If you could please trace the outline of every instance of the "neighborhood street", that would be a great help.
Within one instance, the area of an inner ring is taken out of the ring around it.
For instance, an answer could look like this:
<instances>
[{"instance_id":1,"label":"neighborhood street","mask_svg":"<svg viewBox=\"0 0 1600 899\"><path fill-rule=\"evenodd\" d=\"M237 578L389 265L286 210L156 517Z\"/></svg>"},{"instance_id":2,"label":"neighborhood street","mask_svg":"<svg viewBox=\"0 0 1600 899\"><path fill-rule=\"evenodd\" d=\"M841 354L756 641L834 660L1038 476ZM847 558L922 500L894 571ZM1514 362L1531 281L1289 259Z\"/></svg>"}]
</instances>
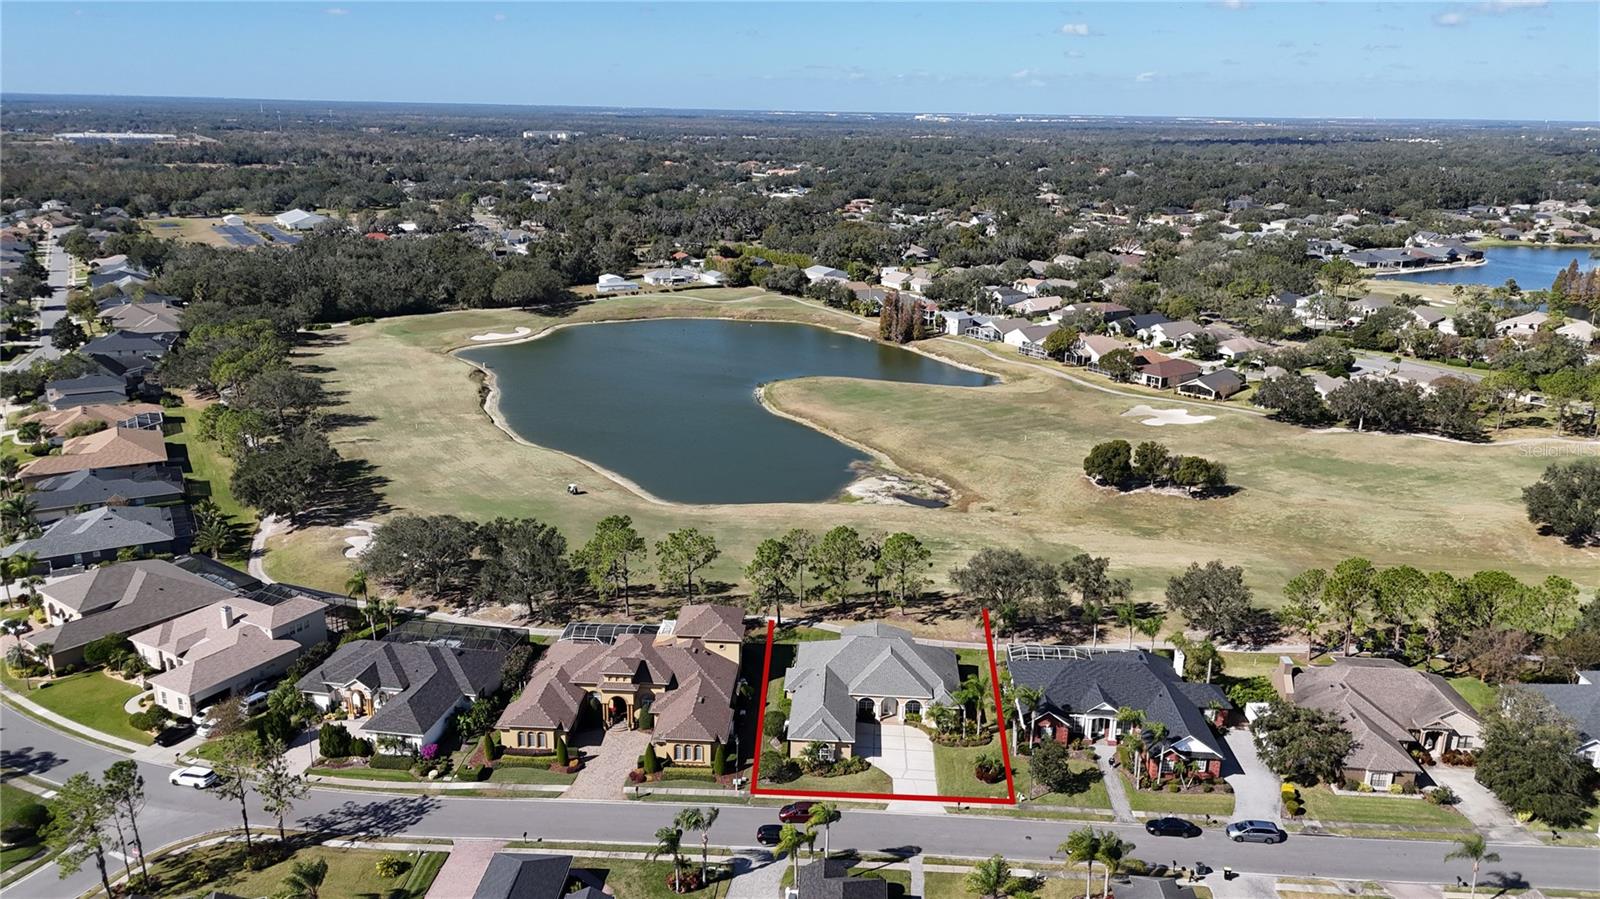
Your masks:
<instances>
[{"instance_id":1,"label":"neighborhood street","mask_svg":"<svg viewBox=\"0 0 1600 899\"><path fill-rule=\"evenodd\" d=\"M614 800L453 798L317 788L296 808L294 825L344 834L452 838L538 839L651 844L656 829L670 822L679 805ZM1150 837L1138 826L1113 826L1138 846L1135 854L1150 861L1229 865L1239 872L1371 880L1449 883L1468 870L1462 862L1445 862L1450 843L1295 835L1282 845L1232 844L1214 830L1192 841ZM975 857L999 853L1016 862L1049 860L1076 824L991 817L847 810L832 834L833 845L872 851L918 851L935 856ZM98 772L122 756L58 732L6 707L0 727L0 765L59 783L80 770ZM169 767L141 763L149 799L139 825L149 848L239 823L237 806L168 784ZM1600 888L1600 853L1590 850L1494 843L1502 861L1484 865L1485 883L1501 877L1551 888ZM6 891L7 895L37 899L75 896L95 885L98 877L90 867L62 881L51 864ZM756 827L776 820L774 808L724 806L711 840L729 846L753 846ZM269 825L266 815L253 805L252 824Z\"/></svg>"},{"instance_id":2,"label":"neighborhood street","mask_svg":"<svg viewBox=\"0 0 1600 899\"><path fill-rule=\"evenodd\" d=\"M36 361L58 358L62 353L52 343L52 330L66 316L66 304L71 281L71 258L53 231L41 244L46 256L45 265L48 271L48 284L51 288L51 296L40 299L38 336L40 345L8 363L5 368L9 370L22 370L28 368Z\"/></svg>"}]
</instances>

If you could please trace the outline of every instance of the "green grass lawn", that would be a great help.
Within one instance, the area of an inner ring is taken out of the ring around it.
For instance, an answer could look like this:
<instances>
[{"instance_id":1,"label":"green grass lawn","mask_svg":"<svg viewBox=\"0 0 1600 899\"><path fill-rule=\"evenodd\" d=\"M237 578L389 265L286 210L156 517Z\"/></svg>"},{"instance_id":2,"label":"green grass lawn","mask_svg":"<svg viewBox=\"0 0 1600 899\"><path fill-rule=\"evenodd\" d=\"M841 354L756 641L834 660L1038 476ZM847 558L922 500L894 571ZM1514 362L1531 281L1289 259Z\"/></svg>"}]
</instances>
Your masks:
<instances>
[{"instance_id":1,"label":"green grass lawn","mask_svg":"<svg viewBox=\"0 0 1600 899\"><path fill-rule=\"evenodd\" d=\"M977 779L973 772L978 757L985 754L1000 754L999 742L996 737L984 746L970 747L953 747L933 743L938 789L939 795L971 797L1003 797L1008 793L1005 779L993 784L987 784Z\"/></svg>"},{"instance_id":2,"label":"green grass lawn","mask_svg":"<svg viewBox=\"0 0 1600 899\"><path fill-rule=\"evenodd\" d=\"M237 563L247 562L249 542L257 526L257 516L254 510L243 504L232 494L229 483L234 467L233 461L222 455L216 444L196 438L189 429L191 419L198 416L200 408L190 405L183 408L166 410L166 419L170 424L166 438L168 443L186 447L191 470L185 474L185 485L191 500L210 498L234 524L238 538L233 551L224 559Z\"/></svg>"},{"instance_id":3,"label":"green grass lawn","mask_svg":"<svg viewBox=\"0 0 1600 899\"><path fill-rule=\"evenodd\" d=\"M1226 818L1232 815L1235 802L1234 795L1217 792L1211 793L1169 793L1164 791L1136 790L1125 784L1125 789L1131 806L1134 810L1166 815L1184 816L1209 815Z\"/></svg>"},{"instance_id":4,"label":"green grass lawn","mask_svg":"<svg viewBox=\"0 0 1600 899\"><path fill-rule=\"evenodd\" d=\"M490 783L551 784L570 784L575 778L576 774L568 774L547 769L522 766L497 766L493 770L489 779Z\"/></svg>"},{"instance_id":5,"label":"green grass lawn","mask_svg":"<svg viewBox=\"0 0 1600 899\"><path fill-rule=\"evenodd\" d=\"M972 899L973 895L966 889L965 875L955 873L930 871L924 873L924 899Z\"/></svg>"},{"instance_id":6,"label":"green grass lawn","mask_svg":"<svg viewBox=\"0 0 1600 899\"><path fill-rule=\"evenodd\" d=\"M1092 760L1074 759L1069 762L1069 766L1073 771L1085 775L1081 782L1086 786L1082 791L1067 793L1049 792L1028 800L1024 805L1055 805L1102 809L1111 809L1107 790L1096 764ZM1035 786L1027 758L1016 754L1012 759L1018 798L1029 796Z\"/></svg>"},{"instance_id":7,"label":"green grass lawn","mask_svg":"<svg viewBox=\"0 0 1600 899\"><path fill-rule=\"evenodd\" d=\"M1486 714L1496 707L1497 690L1480 679L1472 676L1461 676L1447 679L1451 686L1480 714Z\"/></svg>"},{"instance_id":8,"label":"green grass lawn","mask_svg":"<svg viewBox=\"0 0 1600 899\"><path fill-rule=\"evenodd\" d=\"M137 686L116 680L97 670L74 674L48 682L35 681L35 689L28 691L22 681L12 678L8 669L6 676L7 685L37 705L98 731L119 738L147 745L152 744L152 735L134 728L128 722L124 704L142 691Z\"/></svg>"},{"instance_id":9,"label":"green grass lawn","mask_svg":"<svg viewBox=\"0 0 1600 899\"><path fill-rule=\"evenodd\" d=\"M777 790L811 790L884 793L893 792L893 781L885 772L875 767L869 767L866 771L834 777L828 777L805 775L787 784L767 784L766 788Z\"/></svg>"},{"instance_id":10,"label":"green grass lawn","mask_svg":"<svg viewBox=\"0 0 1600 899\"><path fill-rule=\"evenodd\" d=\"M673 893L667 882L673 871L670 861L648 861L629 859L611 859L585 858L580 856L574 860L573 871L582 870L590 872L601 879L616 899L682 899L682 894ZM697 899L723 899L728 893L729 881L720 881L709 888L690 894ZM692 853L686 844L686 855L693 864L698 864L698 845Z\"/></svg>"},{"instance_id":11,"label":"green grass lawn","mask_svg":"<svg viewBox=\"0 0 1600 899\"><path fill-rule=\"evenodd\" d=\"M1377 795L1349 796L1336 795L1326 788L1302 789L1307 815L1323 822L1342 822L1364 824L1404 825L1422 830L1441 828L1446 830L1471 828L1471 824L1464 816L1449 807L1437 806L1425 800L1403 799Z\"/></svg>"},{"instance_id":12,"label":"green grass lawn","mask_svg":"<svg viewBox=\"0 0 1600 899\"><path fill-rule=\"evenodd\" d=\"M418 779L407 770L358 767L336 769L332 768L312 767L306 773L313 775L334 778L398 782L418 782Z\"/></svg>"},{"instance_id":13,"label":"green grass lawn","mask_svg":"<svg viewBox=\"0 0 1600 899\"><path fill-rule=\"evenodd\" d=\"M9 827L14 814L25 806L36 804L47 804L46 800L32 793L6 783L0 783L0 816ZM32 858L44 849L41 840L36 837L0 851L0 872L7 871Z\"/></svg>"},{"instance_id":14,"label":"green grass lawn","mask_svg":"<svg viewBox=\"0 0 1600 899\"><path fill-rule=\"evenodd\" d=\"M151 892L157 895L200 895L211 889L244 896L269 896L278 893L296 861L323 860L329 865L320 895L334 897L381 897L385 899L419 899L425 895L447 857L447 852L386 852L376 850L334 849L317 846L301 849L289 859L258 871L248 871L242 861L243 846L231 843L195 848L162 858L150 865L151 876L159 886ZM383 879L375 871L376 861L387 855L396 855L411 861L411 866L397 877ZM203 867L217 876L200 884L192 872Z\"/></svg>"}]
</instances>

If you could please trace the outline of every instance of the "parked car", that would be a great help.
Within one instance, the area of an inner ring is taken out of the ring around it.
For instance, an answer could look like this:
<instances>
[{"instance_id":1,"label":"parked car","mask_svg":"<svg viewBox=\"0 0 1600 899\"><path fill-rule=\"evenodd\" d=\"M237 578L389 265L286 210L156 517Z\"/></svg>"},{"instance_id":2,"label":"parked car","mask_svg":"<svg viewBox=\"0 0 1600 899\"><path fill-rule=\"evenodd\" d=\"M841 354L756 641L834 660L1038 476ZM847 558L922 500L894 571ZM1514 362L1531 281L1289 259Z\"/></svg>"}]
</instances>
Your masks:
<instances>
[{"instance_id":1,"label":"parked car","mask_svg":"<svg viewBox=\"0 0 1600 899\"><path fill-rule=\"evenodd\" d=\"M1226 828L1226 835L1235 842L1260 842L1270 844L1283 842L1288 834L1272 822L1257 820L1245 820L1231 823Z\"/></svg>"},{"instance_id":2,"label":"parked car","mask_svg":"<svg viewBox=\"0 0 1600 899\"><path fill-rule=\"evenodd\" d=\"M247 717L254 714L264 706L269 696L269 692L257 690L244 697L240 701L241 712Z\"/></svg>"},{"instance_id":3,"label":"parked car","mask_svg":"<svg viewBox=\"0 0 1600 899\"><path fill-rule=\"evenodd\" d=\"M1147 833L1157 836L1173 836L1186 838L1195 837L1201 835L1202 829L1194 823L1184 819L1173 817L1167 817L1148 820L1145 825Z\"/></svg>"},{"instance_id":4,"label":"parked car","mask_svg":"<svg viewBox=\"0 0 1600 899\"><path fill-rule=\"evenodd\" d=\"M775 846L778 844L782 826L777 824L768 824L759 826L756 833L756 840L759 845L768 846Z\"/></svg>"},{"instance_id":5,"label":"parked car","mask_svg":"<svg viewBox=\"0 0 1600 899\"><path fill-rule=\"evenodd\" d=\"M215 785L219 779L212 769L200 766L189 766L175 771L169 776L169 782L176 786L188 786L198 789L206 789Z\"/></svg>"},{"instance_id":6,"label":"parked car","mask_svg":"<svg viewBox=\"0 0 1600 899\"><path fill-rule=\"evenodd\" d=\"M19 618L4 622L2 629L4 633L12 635L20 635L28 632L32 630L31 623L25 618Z\"/></svg>"},{"instance_id":7,"label":"parked car","mask_svg":"<svg viewBox=\"0 0 1600 899\"><path fill-rule=\"evenodd\" d=\"M811 801L800 801L783 806L778 813L779 821L787 824L805 823L809 818L811 810L815 803Z\"/></svg>"},{"instance_id":8,"label":"parked car","mask_svg":"<svg viewBox=\"0 0 1600 899\"><path fill-rule=\"evenodd\" d=\"M165 728L156 735L153 742L158 746L165 747L170 747L182 742L195 734L196 729L192 722L184 721L178 721Z\"/></svg>"}]
</instances>

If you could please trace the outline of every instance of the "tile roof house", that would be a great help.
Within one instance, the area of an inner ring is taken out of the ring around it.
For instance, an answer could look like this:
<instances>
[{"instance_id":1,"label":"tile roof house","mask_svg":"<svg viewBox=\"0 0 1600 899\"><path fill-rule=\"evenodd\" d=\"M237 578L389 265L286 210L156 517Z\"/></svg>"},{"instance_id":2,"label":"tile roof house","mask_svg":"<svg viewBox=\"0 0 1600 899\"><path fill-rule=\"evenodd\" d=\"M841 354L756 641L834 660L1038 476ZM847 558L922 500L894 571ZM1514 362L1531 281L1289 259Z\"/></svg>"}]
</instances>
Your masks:
<instances>
[{"instance_id":1,"label":"tile roof house","mask_svg":"<svg viewBox=\"0 0 1600 899\"><path fill-rule=\"evenodd\" d=\"M30 488L29 498L34 504L33 519L42 524L52 522L77 511L109 506L132 506L155 505L178 502L185 493L180 472L168 468L118 472L81 471L39 479Z\"/></svg>"},{"instance_id":2,"label":"tile roof house","mask_svg":"<svg viewBox=\"0 0 1600 899\"><path fill-rule=\"evenodd\" d=\"M1580 319L1574 319L1555 329L1556 334L1575 340L1586 346L1600 339L1600 328L1588 321Z\"/></svg>"},{"instance_id":3,"label":"tile roof house","mask_svg":"<svg viewBox=\"0 0 1600 899\"><path fill-rule=\"evenodd\" d=\"M139 560L100 567L44 585L39 590L50 627L28 634L25 639L34 646L52 645L48 662L52 667L81 664L84 645L109 634L130 634L232 597L233 591L163 560Z\"/></svg>"},{"instance_id":4,"label":"tile roof house","mask_svg":"<svg viewBox=\"0 0 1600 899\"><path fill-rule=\"evenodd\" d=\"M1392 783L1415 783L1422 772L1412 755L1413 750L1426 750L1437 755L1450 750L1471 750L1477 746L1482 728L1477 712L1441 677L1413 669L1391 659L1352 657L1295 673L1286 658L1271 676L1280 693L1298 705L1334 713L1342 719L1357 743L1344 763L1344 778L1369 784L1376 790L1386 790Z\"/></svg>"},{"instance_id":5,"label":"tile roof house","mask_svg":"<svg viewBox=\"0 0 1600 899\"><path fill-rule=\"evenodd\" d=\"M1072 360L1077 364L1093 367L1097 365L1102 357L1114 351L1129 348L1127 344L1113 337L1102 335L1085 334L1081 336L1071 349Z\"/></svg>"},{"instance_id":6,"label":"tile roof house","mask_svg":"<svg viewBox=\"0 0 1600 899\"><path fill-rule=\"evenodd\" d=\"M1215 400L1224 400L1243 390L1247 384L1245 378L1236 372L1225 368L1221 368L1180 384L1176 391L1180 393Z\"/></svg>"},{"instance_id":7,"label":"tile roof house","mask_svg":"<svg viewBox=\"0 0 1600 899\"><path fill-rule=\"evenodd\" d=\"M358 736L377 738L379 752L414 751L439 739L452 716L478 698L498 690L504 651L456 649L442 645L361 640L343 644L320 666L302 677L296 685L320 709L345 708L352 719L366 718L354 729Z\"/></svg>"},{"instance_id":8,"label":"tile roof house","mask_svg":"<svg viewBox=\"0 0 1600 899\"><path fill-rule=\"evenodd\" d=\"M104 301L99 305L98 317L111 323L113 329L130 333L164 337L170 341L181 333L180 321L182 309L166 301L154 301L151 294L146 294L143 300L131 300L123 295Z\"/></svg>"},{"instance_id":9,"label":"tile roof house","mask_svg":"<svg viewBox=\"0 0 1600 899\"><path fill-rule=\"evenodd\" d=\"M1573 721L1580 740L1578 754L1596 768L1600 770L1600 671L1578 671L1576 684L1530 684L1529 688L1543 695L1557 711Z\"/></svg>"},{"instance_id":10,"label":"tile roof house","mask_svg":"<svg viewBox=\"0 0 1600 899\"><path fill-rule=\"evenodd\" d=\"M1151 350L1145 350L1135 354L1136 366L1134 381L1153 388L1160 389L1175 387L1200 376L1202 370L1198 365L1185 359L1172 358Z\"/></svg>"},{"instance_id":11,"label":"tile roof house","mask_svg":"<svg viewBox=\"0 0 1600 899\"><path fill-rule=\"evenodd\" d=\"M1157 780L1171 774L1180 759L1209 774L1218 776L1228 755L1225 743L1214 729L1222 727L1232 704L1218 686L1184 681L1167 658L1141 650L1086 652L1060 647L1017 644L1007 648L1007 663L1013 683L1033 687L1043 694L1031 727L1036 738L1066 742L1074 738L1114 742L1139 729L1117 724L1118 711L1125 707L1141 711L1148 722L1158 722L1166 727L1166 736L1148 760L1147 776Z\"/></svg>"},{"instance_id":12,"label":"tile roof house","mask_svg":"<svg viewBox=\"0 0 1600 899\"><path fill-rule=\"evenodd\" d=\"M930 705L949 705L960 681L955 653L950 649L919 644L908 631L879 622L846 627L839 640L800 643L795 660L787 672L784 689L792 700L787 733L792 753L798 755L809 742L820 742L838 757L851 755L856 738L857 720L861 717L888 719L904 714L922 714Z\"/></svg>"},{"instance_id":13,"label":"tile roof house","mask_svg":"<svg viewBox=\"0 0 1600 899\"><path fill-rule=\"evenodd\" d=\"M51 523L36 537L20 540L0 550L0 557L8 558L21 552L37 556L39 565L50 572L115 560L125 550L133 550L146 556L186 551L192 534L192 520L185 506L166 507L144 506L102 507L61 518Z\"/></svg>"},{"instance_id":14,"label":"tile roof house","mask_svg":"<svg viewBox=\"0 0 1600 899\"><path fill-rule=\"evenodd\" d=\"M145 430L158 429L164 420L164 409L159 405L147 403L119 403L115 404L98 403L68 407L59 411L43 410L24 417L22 421L38 421L45 431L59 436L80 422L96 422L105 424L109 428L125 428Z\"/></svg>"},{"instance_id":15,"label":"tile roof house","mask_svg":"<svg viewBox=\"0 0 1600 899\"><path fill-rule=\"evenodd\" d=\"M1549 314L1540 310L1527 313L1502 320L1496 323L1495 332L1502 335L1525 336L1536 332L1549 321Z\"/></svg>"},{"instance_id":16,"label":"tile roof house","mask_svg":"<svg viewBox=\"0 0 1600 899\"><path fill-rule=\"evenodd\" d=\"M662 755L681 765L710 765L714 745L731 743L741 648L745 630L742 610L726 606L692 604L683 606L677 619L664 622L652 633L630 633L599 626L579 628L550 646L539 661L521 695L509 705L496 724L504 751L514 754L549 754L558 738L567 739L587 721L638 727L638 710L651 709L651 740Z\"/></svg>"},{"instance_id":17,"label":"tile roof house","mask_svg":"<svg viewBox=\"0 0 1600 899\"><path fill-rule=\"evenodd\" d=\"M158 430L119 427L65 440L62 445L61 454L39 457L21 468L18 476L29 485L47 477L81 471L128 474L134 471L167 464L168 453L163 434Z\"/></svg>"},{"instance_id":18,"label":"tile roof house","mask_svg":"<svg viewBox=\"0 0 1600 899\"><path fill-rule=\"evenodd\" d=\"M128 637L136 652L159 673L147 679L157 704L180 716L192 717L212 698L241 692L260 680L284 673L304 649L326 640L325 603L298 595L273 605L242 597L233 597L153 626Z\"/></svg>"}]
</instances>

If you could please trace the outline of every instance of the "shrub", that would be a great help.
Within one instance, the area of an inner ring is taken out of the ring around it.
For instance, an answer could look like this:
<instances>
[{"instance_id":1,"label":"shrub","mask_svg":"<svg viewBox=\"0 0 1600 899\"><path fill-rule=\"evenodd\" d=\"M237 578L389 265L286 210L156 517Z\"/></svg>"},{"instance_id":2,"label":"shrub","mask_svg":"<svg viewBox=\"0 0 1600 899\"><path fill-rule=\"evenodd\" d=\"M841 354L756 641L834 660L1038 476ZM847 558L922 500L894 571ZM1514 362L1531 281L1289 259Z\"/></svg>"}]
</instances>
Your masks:
<instances>
[{"instance_id":1,"label":"shrub","mask_svg":"<svg viewBox=\"0 0 1600 899\"><path fill-rule=\"evenodd\" d=\"M800 769L798 764L778 751L769 749L762 752L760 759L760 767L762 779L779 784L791 782L800 776Z\"/></svg>"},{"instance_id":2,"label":"shrub","mask_svg":"<svg viewBox=\"0 0 1600 899\"><path fill-rule=\"evenodd\" d=\"M1172 793L1178 793L1182 789L1176 781L1167 783L1166 788L1167 792Z\"/></svg>"},{"instance_id":3,"label":"shrub","mask_svg":"<svg viewBox=\"0 0 1600 899\"><path fill-rule=\"evenodd\" d=\"M346 729L338 725L330 723L324 723L318 731L319 753L326 758L345 758L352 755L352 737Z\"/></svg>"},{"instance_id":4,"label":"shrub","mask_svg":"<svg viewBox=\"0 0 1600 899\"><path fill-rule=\"evenodd\" d=\"M367 316L359 316L350 320L350 325L360 325L371 324L377 321L375 317L369 315Z\"/></svg>"},{"instance_id":5,"label":"shrub","mask_svg":"<svg viewBox=\"0 0 1600 899\"><path fill-rule=\"evenodd\" d=\"M152 706L147 709L128 716L129 725L141 731L152 732L164 727L171 716L166 708L159 706Z\"/></svg>"},{"instance_id":6,"label":"shrub","mask_svg":"<svg viewBox=\"0 0 1600 899\"><path fill-rule=\"evenodd\" d=\"M163 394L160 399L160 405L165 408L181 408L183 404L182 398L171 394Z\"/></svg>"},{"instance_id":7,"label":"shrub","mask_svg":"<svg viewBox=\"0 0 1600 899\"><path fill-rule=\"evenodd\" d=\"M653 749L653 744L647 743L642 756L639 768L647 774L653 774L658 772L660 768L660 762Z\"/></svg>"},{"instance_id":8,"label":"shrub","mask_svg":"<svg viewBox=\"0 0 1600 899\"><path fill-rule=\"evenodd\" d=\"M649 708L641 708L637 714L637 727L641 730L651 730L653 727L653 714Z\"/></svg>"},{"instance_id":9,"label":"shrub","mask_svg":"<svg viewBox=\"0 0 1600 899\"><path fill-rule=\"evenodd\" d=\"M1359 791L1362 784L1358 781L1354 779L1346 779L1343 784L1343 789L1347 791L1354 792Z\"/></svg>"},{"instance_id":10,"label":"shrub","mask_svg":"<svg viewBox=\"0 0 1600 899\"><path fill-rule=\"evenodd\" d=\"M380 753L369 757L368 766L374 769L399 770L408 770L418 763L416 756L411 754L394 754Z\"/></svg>"},{"instance_id":11,"label":"shrub","mask_svg":"<svg viewBox=\"0 0 1600 899\"><path fill-rule=\"evenodd\" d=\"M47 806L37 801L29 800L6 808L0 818L0 839L9 844L31 843L37 839L40 831L49 823L51 815Z\"/></svg>"},{"instance_id":12,"label":"shrub","mask_svg":"<svg viewBox=\"0 0 1600 899\"><path fill-rule=\"evenodd\" d=\"M1358 792L1365 793L1373 793L1374 789L1369 783L1362 783L1358 784Z\"/></svg>"},{"instance_id":13,"label":"shrub","mask_svg":"<svg viewBox=\"0 0 1600 899\"><path fill-rule=\"evenodd\" d=\"M312 323L306 326L306 330L311 331L325 331L331 329L331 324L319 322L317 323Z\"/></svg>"},{"instance_id":14,"label":"shrub","mask_svg":"<svg viewBox=\"0 0 1600 899\"><path fill-rule=\"evenodd\" d=\"M439 754L440 748L437 743L428 743L421 748L421 758L426 761L431 762L435 760Z\"/></svg>"},{"instance_id":15,"label":"shrub","mask_svg":"<svg viewBox=\"0 0 1600 899\"><path fill-rule=\"evenodd\" d=\"M974 773L977 779L985 783L995 783L1004 778L1005 772L1003 762L997 753L983 753L976 759Z\"/></svg>"},{"instance_id":16,"label":"shrub","mask_svg":"<svg viewBox=\"0 0 1600 899\"><path fill-rule=\"evenodd\" d=\"M1439 786L1426 794L1427 800L1434 805L1445 806L1453 805L1459 802L1459 798L1455 792L1448 786Z\"/></svg>"},{"instance_id":17,"label":"shrub","mask_svg":"<svg viewBox=\"0 0 1600 899\"><path fill-rule=\"evenodd\" d=\"M1208 782L1202 785L1202 791L1206 793L1210 793L1214 792L1216 788L1213 784Z\"/></svg>"},{"instance_id":18,"label":"shrub","mask_svg":"<svg viewBox=\"0 0 1600 899\"><path fill-rule=\"evenodd\" d=\"M131 644L126 637L120 634L111 634L93 641L86 645L83 651L84 663L91 666L104 665L113 661L119 661L128 653L132 651Z\"/></svg>"},{"instance_id":19,"label":"shrub","mask_svg":"<svg viewBox=\"0 0 1600 899\"><path fill-rule=\"evenodd\" d=\"M555 739L554 752L556 759L556 764L566 768L570 763L570 757L568 747L565 741L561 735L557 734Z\"/></svg>"},{"instance_id":20,"label":"shrub","mask_svg":"<svg viewBox=\"0 0 1600 899\"><path fill-rule=\"evenodd\" d=\"M763 732L765 736L774 739L781 739L785 736L787 720L785 713L777 709L770 709L766 712L763 722Z\"/></svg>"},{"instance_id":21,"label":"shrub","mask_svg":"<svg viewBox=\"0 0 1600 899\"><path fill-rule=\"evenodd\" d=\"M383 855L375 864L375 872L380 878L391 879L397 877L409 870L411 866L410 861L400 856L394 855Z\"/></svg>"}]
</instances>

